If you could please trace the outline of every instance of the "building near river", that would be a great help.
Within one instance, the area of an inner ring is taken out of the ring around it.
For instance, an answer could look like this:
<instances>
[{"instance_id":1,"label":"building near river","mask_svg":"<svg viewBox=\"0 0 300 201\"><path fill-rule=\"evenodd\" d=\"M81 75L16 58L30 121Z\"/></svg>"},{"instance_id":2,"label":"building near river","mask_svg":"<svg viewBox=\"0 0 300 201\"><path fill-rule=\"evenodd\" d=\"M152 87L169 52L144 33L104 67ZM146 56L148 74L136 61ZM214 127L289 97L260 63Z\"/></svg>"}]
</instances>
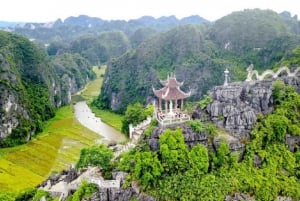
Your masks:
<instances>
[{"instance_id":1,"label":"building near river","mask_svg":"<svg viewBox=\"0 0 300 201\"><path fill-rule=\"evenodd\" d=\"M190 120L190 116L183 112L183 109L184 99L189 98L191 94L191 90L187 93L182 91L180 88L183 84L185 82L178 82L176 78L175 74L171 75L168 75L167 80L162 81L162 79L160 82L163 86L163 88L156 90L154 87L152 88L155 95L158 99L158 104L157 104L155 109L156 113L156 117L159 122L164 125L167 124L177 123L185 121Z\"/></svg>"}]
</instances>

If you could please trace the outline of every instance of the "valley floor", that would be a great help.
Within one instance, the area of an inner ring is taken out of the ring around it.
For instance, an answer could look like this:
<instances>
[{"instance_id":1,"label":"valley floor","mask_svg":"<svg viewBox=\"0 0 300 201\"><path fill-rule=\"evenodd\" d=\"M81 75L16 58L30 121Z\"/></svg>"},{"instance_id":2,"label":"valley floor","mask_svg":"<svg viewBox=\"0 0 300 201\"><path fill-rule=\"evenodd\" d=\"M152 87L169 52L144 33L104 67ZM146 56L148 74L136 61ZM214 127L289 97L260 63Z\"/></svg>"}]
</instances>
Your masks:
<instances>
[{"instance_id":1,"label":"valley floor","mask_svg":"<svg viewBox=\"0 0 300 201\"><path fill-rule=\"evenodd\" d=\"M80 151L83 148L99 142L108 141L101 138L101 131L95 132L82 125L75 116L74 106L71 105L58 109L54 118L47 122L43 132L39 134L36 138L32 140L27 144L11 148L0 149L0 192L18 192L28 188L33 187L39 184L48 177L51 173L58 172L64 169L68 169L70 164L74 163L79 159ZM89 102L98 94L102 83L102 79L101 75L105 72L105 67L101 68L95 67L93 68L97 75L97 79L89 83L85 89L80 94ZM121 120L122 116L106 111L101 111L94 108L93 111L96 110L97 115L103 116L103 122L113 125L116 129L120 130ZM119 134L113 137L116 142L124 141L126 138L117 131L114 132ZM91 110L85 115L93 117L96 122L101 120L93 116ZM79 116L83 116L82 112Z\"/></svg>"},{"instance_id":2,"label":"valley floor","mask_svg":"<svg viewBox=\"0 0 300 201\"><path fill-rule=\"evenodd\" d=\"M12 148L0 149L0 192L17 192L26 188L33 187L41 182L52 173L60 171L65 168L67 168L78 160L80 151L84 147L88 146L97 142L101 137L97 134L81 125L74 117L72 106L67 106L58 110L55 118L49 121L43 132L35 139L26 144Z\"/></svg>"},{"instance_id":3,"label":"valley floor","mask_svg":"<svg viewBox=\"0 0 300 201\"><path fill-rule=\"evenodd\" d=\"M95 116L95 115L88 106L85 101L80 101L74 105L75 115L76 119L84 126L104 137L102 138L105 138L101 140L104 142L104 141L118 143L126 141L126 137L119 131L108 125L102 122L100 118L96 117Z\"/></svg>"}]
</instances>

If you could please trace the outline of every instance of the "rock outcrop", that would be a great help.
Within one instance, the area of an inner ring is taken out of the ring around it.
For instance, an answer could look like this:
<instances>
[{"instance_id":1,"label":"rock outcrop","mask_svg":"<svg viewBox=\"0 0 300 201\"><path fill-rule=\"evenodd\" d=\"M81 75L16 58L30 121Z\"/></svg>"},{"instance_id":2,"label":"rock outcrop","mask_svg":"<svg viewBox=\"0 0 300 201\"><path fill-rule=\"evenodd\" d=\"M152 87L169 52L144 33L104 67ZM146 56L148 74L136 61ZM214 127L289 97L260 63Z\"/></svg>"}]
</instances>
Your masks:
<instances>
[{"instance_id":1,"label":"rock outcrop","mask_svg":"<svg viewBox=\"0 0 300 201\"><path fill-rule=\"evenodd\" d=\"M136 199L140 201L156 201L156 199L152 197L141 193L141 194L136 193L133 188L100 188L98 192L94 193L90 198L86 199L86 201L117 201L121 200L124 201L128 201Z\"/></svg>"},{"instance_id":2,"label":"rock outcrop","mask_svg":"<svg viewBox=\"0 0 300 201\"><path fill-rule=\"evenodd\" d=\"M84 59L77 55L75 56L68 54L49 59L35 44L24 38L13 34L0 31L0 127L0 147L5 146L10 146L14 144L24 143L34 134L42 129L42 122L47 120L53 116L55 108L70 103L71 99L71 95L80 90L93 75L89 63ZM14 139L5 140L9 136Z\"/></svg>"},{"instance_id":3,"label":"rock outcrop","mask_svg":"<svg viewBox=\"0 0 300 201\"><path fill-rule=\"evenodd\" d=\"M174 130L179 127L183 130L182 131L184 138L185 144L190 148L200 143L207 147L208 149L217 150L222 140L224 140L228 143L230 151L233 152L239 152L241 157L242 156L245 146L246 145L239 140L239 139L229 135L225 134L221 136L211 137L211 139L210 140L208 135L204 130L200 133L194 131L191 127L184 123L180 123L182 124L175 124L162 127L163 126L159 126L154 129L149 137L144 137L153 152L159 150L159 136L164 133L166 129L169 129Z\"/></svg>"},{"instance_id":4,"label":"rock outcrop","mask_svg":"<svg viewBox=\"0 0 300 201\"><path fill-rule=\"evenodd\" d=\"M292 136L289 134L287 134L286 137L286 143L290 151L294 152L298 150L300 150L300 136Z\"/></svg>"},{"instance_id":5,"label":"rock outcrop","mask_svg":"<svg viewBox=\"0 0 300 201\"><path fill-rule=\"evenodd\" d=\"M170 125L163 127L161 127L159 126L154 129L149 138L146 138L146 142L147 141L149 145L151 150L154 151L159 150L159 136L163 133L164 133L166 129L170 129L174 130L178 127L179 127L183 130L182 131L184 138L184 140L188 147L191 148L195 145L200 143L206 146L208 146L208 137L206 133L198 133L194 131L188 126L185 124L173 124L175 125Z\"/></svg>"},{"instance_id":6,"label":"rock outcrop","mask_svg":"<svg viewBox=\"0 0 300 201\"><path fill-rule=\"evenodd\" d=\"M255 201L257 200L253 197L252 197L249 195L242 193L238 192L240 193L236 193L233 195L229 195L225 197L225 201ZM276 197L275 201L293 201L293 199L289 197L279 196L277 197Z\"/></svg>"},{"instance_id":7,"label":"rock outcrop","mask_svg":"<svg viewBox=\"0 0 300 201\"><path fill-rule=\"evenodd\" d=\"M141 201L155 201L156 199L141 192L138 186L135 182L132 182L131 186L124 188L122 186L128 173L116 171L112 173L112 180L104 180L100 171L98 167L90 167L84 170L80 171L76 171L72 165L69 170L65 170L60 174L54 174L50 176L47 180L41 183L38 187L44 190L49 192L53 197L58 197L63 200L64 200L75 191L78 189L83 180L88 182L96 184L98 188L97 192L93 193L89 198L85 198L85 201L117 201L121 200L124 201L128 201L136 198Z\"/></svg>"},{"instance_id":8,"label":"rock outcrop","mask_svg":"<svg viewBox=\"0 0 300 201\"><path fill-rule=\"evenodd\" d=\"M234 195L230 196L229 195L225 197L225 201L255 201L255 199L254 198L249 196L249 195L242 193L235 193Z\"/></svg>"},{"instance_id":9,"label":"rock outcrop","mask_svg":"<svg viewBox=\"0 0 300 201\"><path fill-rule=\"evenodd\" d=\"M219 128L223 128L233 136L240 139L248 139L251 130L257 119L257 115L261 114L265 115L273 111L273 103L272 92L273 88L272 84L274 80L269 80L255 81L236 83L231 83L226 86L217 86L210 90L208 94L214 99L203 111L199 108L195 111L192 117L203 121L212 120ZM300 91L300 79L297 77L285 77L282 79L286 84L290 84Z\"/></svg>"},{"instance_id":10,"label":"rock outcrop","mask_svg":"<svg viewBox=\"0 0 300 201\"><path fill-rule=\"evenodd\" d=\"M245 148L245 144L241 142L238 138L233 137L229 135L225 135L227 136L218 136L214 138L213 143L213 147L216 149L218 149L222 141L224 140L228 143L230 151L233 152L237 152L242 151L240 155L241 157Z\"/></svg>"}]
</instances>

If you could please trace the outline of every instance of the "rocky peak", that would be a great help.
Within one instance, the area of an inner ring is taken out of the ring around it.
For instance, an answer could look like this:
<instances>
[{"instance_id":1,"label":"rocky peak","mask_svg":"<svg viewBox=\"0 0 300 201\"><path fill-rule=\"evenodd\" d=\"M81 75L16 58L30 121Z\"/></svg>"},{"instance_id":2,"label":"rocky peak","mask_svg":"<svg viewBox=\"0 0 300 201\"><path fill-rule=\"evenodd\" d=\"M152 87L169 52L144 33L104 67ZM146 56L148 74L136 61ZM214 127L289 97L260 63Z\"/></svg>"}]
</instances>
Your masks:
<instances>
[{"instance_id":1,"label":"rocky peak","mask_svg":"<svg viewBox=\"0 0 300 201\"><path fill-rule=\"evenodd\" d=\"M198 133L192 130L190 127L183 123L179 124L175 124L166 126L165 127L161 126L156 127L152 132L149 138L146 138L146 140L152 151L156 151L159 150L159 136L164 133L166 129L169 129L174 130L178 127L179 127L183 130L182 131L184 138L184 140L188 147L191 148L195 145L199 143L203 144L203 145L207 146L208 137L206 133Z\"/></svg>"},{"instance_id":2,"label":"rocky peak","mask_svg":"<svg viewBox=\"0 0 300 201\"><path fill-rule=\"evenodd\" d=\"M270 79L266 80L235 83L231 83L226 86L216 86L207 93L214 99L203 111L199 108L193 113L193 118L199 119L203 121L212 120L219 128L223 128L232 135L240 139L248 139L251 130L257 119L256 116L260 114L267 114L273 111L273 103L272 92L273 88L272 84L274 80ZM296 88L299 92L300 81L298 77L286 77L282 79L286 84L290 84Z\"/></svg>"}]
</instances>

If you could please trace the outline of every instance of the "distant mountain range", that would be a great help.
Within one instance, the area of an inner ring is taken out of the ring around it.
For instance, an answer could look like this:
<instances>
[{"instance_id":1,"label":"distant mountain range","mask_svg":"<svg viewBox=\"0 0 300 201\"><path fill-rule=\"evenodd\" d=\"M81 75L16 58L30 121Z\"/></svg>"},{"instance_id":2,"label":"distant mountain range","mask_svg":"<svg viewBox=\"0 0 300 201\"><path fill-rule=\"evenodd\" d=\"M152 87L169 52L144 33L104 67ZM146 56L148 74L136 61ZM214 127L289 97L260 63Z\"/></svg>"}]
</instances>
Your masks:
<instances>
[{"instance_id":1,"label":"distant mountain range","mask_svg":"<svg viewBox=\"0 0 300 201\"><path fill-rule=\"evenodd\" d=\"M40 28L54 28L65 25L72 26L80 26L89 28L97 26L101 26L105 25L106 26L110 24L115 25L122 23L127 24L131 26L159 26L168 24L179 25L179 24L194 23L209 22L209 21L197 15L188 16L181 19L176 18L174 15L170 16L163 16L159 18L155 18L151 16L144 16L140 18L127 21L123 20L105 20L100 18L94 17L90 17L86 15L81 15L77 17L71 16L67 18L63 21L60 19L58 19L54 22L37 23L35 22L14 22L0 21L0 28L8 28L13 29L16 27L31 28L29 29Z\"/></svg>"},{"instance_id":2,"label":"distant mountain range","mask_svg":"<svg viewBox=\"0 0 300 201\"><path fill-rule=\"evenodd\" d=\"M27 23L21 22L12 22L4 21L0 21L0 29L13 29L18 26L22 26L21 27L25 25Z\"/></svg>"},{"instance_id":3,"label":"distant mountain range","mask_svg":"<svg viewBox=\"0 0 300 201\"><path fill-rule=\"evenodd\" d=\"M156 18L149 16L144 16L140 18L127 21L123 20L104 20L100 18L85 16L87 15L81 15L77 17L69 17L64 20L59 19L54 22L38 23L18 23L2 22L0 29L17 33L25 36L25 37L33 39L47 43L57 40L57 38L65 40L72 40L80 36L87 34L95 34L100 32L109 31L113 31L117 30L122 31L126 34L129 35L133 33L137 30L143 28L150 28L159 31L167 30L176 26L184 24L189 24L210 23L209 21L197 15L195 15L179 19L174 16Z\"/></svg>"}]
</instances>

